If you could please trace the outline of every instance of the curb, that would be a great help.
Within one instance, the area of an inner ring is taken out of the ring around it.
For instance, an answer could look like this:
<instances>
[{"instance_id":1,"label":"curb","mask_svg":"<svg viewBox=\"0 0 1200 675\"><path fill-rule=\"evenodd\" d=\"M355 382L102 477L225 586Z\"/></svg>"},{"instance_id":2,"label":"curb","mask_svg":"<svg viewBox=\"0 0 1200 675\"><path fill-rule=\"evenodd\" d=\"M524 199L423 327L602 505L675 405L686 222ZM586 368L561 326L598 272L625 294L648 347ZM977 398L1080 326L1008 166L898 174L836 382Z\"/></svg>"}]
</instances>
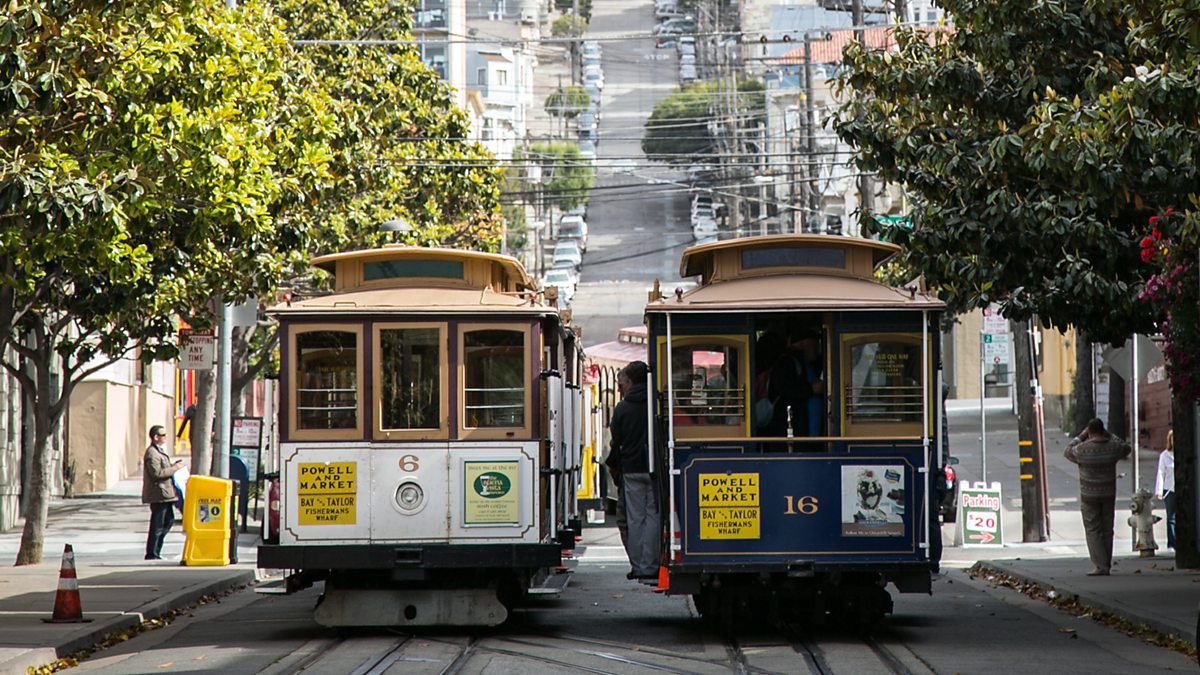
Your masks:
<instances>
[{"instance_id":1,"label":"curb","mask_svg":"<svg viewBox=\"0 0 1200 675\"><path fill-rule=\"evenodd\" d=\"M1095 608L1132 622L1141 624L1160 634L1175 636L1193 645L1197 644L1197 625L1180 625L1135 612L1128 605L1112 602L1102 597L1079 590L1071 585L1052 581L1037 575L1015 569L1001 561L981 561L977 564L1023 581L1074 596L1080 604Z\"/></svg>"},{"instance_id":2,"label":"curb","mask_svg":"<svg viewBox=\"0 0 1200 675\"><path fill-rule=\"evenodd\" d=\"M97 621L91 625L90 630L54 645L48 645L26 649L0 662L0 675L22 675L74 652L95 645L107 634L132 628L146 620L155 618L168 612L186 607L207 595L254 583L255 579L255 569L237 570L224 578L190 586L165 595L159 599L142 605L117 616ZM0 646L0 654L7 650Z\"/></svg>"}]
</instances>

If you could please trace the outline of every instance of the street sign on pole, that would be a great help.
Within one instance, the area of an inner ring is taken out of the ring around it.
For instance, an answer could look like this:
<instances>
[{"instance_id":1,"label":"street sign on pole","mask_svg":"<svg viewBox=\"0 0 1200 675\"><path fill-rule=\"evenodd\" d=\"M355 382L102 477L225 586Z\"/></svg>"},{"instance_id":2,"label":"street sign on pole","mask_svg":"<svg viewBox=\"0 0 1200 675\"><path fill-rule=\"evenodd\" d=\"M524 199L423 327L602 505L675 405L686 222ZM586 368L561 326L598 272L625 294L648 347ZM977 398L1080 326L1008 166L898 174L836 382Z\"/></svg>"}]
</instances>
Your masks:
<instances>
[{"instance_id":1,"label":"street sign on pole","mask_svg":"<svg viewBox=\"0 0 1200 675\"><path fill-rule=\"evenodd\" d=\"M989 486L983 482L976 482L972 485L969 481L961 481L959 493L959 522L962 528L963 547L999 547L1003 545L1002 526L1002 509L1001 486L999 482L994 482Z\"/></svg>"},{"instance_id":2,"label":"street sign on pole","mask_svg":"<svg viewBox=\"0 0 1200 675\"><path fill-rule=\"evenodd\" d=\"M179 340L179 370L206 370L212 368L215 360L215 337L212 330L198 330L183 328L178 330Z\"/></svg>"},{"instance_id":3,"label":"street sign on pole","mask_svg":"<svg viewBox=\"0 0 1200 675\"><path fill-rule=\"evenodd\" d=\"M996 335L1009 333L1009 321L991 307L983 309L982 325L981 330L984 333Z\"/></svg>"}]
</instances>

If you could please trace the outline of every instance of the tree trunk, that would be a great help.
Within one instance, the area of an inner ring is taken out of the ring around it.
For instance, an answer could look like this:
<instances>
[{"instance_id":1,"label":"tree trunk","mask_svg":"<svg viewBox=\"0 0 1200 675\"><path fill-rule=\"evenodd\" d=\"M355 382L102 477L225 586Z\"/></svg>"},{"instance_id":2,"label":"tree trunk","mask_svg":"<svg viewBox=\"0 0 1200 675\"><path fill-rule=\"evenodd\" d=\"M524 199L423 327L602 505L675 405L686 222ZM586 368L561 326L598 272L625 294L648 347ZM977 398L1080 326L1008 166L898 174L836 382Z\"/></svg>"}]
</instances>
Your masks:
<instances>
[{"instance_id":1,"label":"tree trunk","mask_svg":"<svg viewBox=\"0 0 1200 675\"><path fill-rule=\"evenodd\" d=\"M196 404L195 413L190 426L191 462L191 473L195 475L211 475L213 422L215 403L215 369L196 370L195 388Z\"/></svg>"},{"instance_id":2,"label":"tree trunk","mask_svg":"<svg viewBox=\"0 0 1200 675\"><path fill-rule=\"evenodd\" d=\"M1196 525L1198 516L1196 498L1197 434L1196 419L1197 411L1196 406L1172 397L1172 427L1174 434L1175 460L1176 536L1175 543L1176 567L1194 569L1200 568L1200 546L1198 546Z\"/></svg>"},{"instance_id":3,"label":"tree trunk","mask_svg":"<svg viewBox=\"0 0 1200 675\"><path fill-rule=\"evenodd\" d=\"M1073 406L1074 418L1070 421L1064 420L1065 431L1070 434L1075 434L1086 426L1096 415L1094 389L1094 363L1093 346L1090 341L1077 340L1076 349Z\"/></svg>"},{"instance_id":4,"label":"tree trunk","mask_svg":"<svg viewBox=\"0 0 1200 675\"><path fill-rule=\"evenodd\" d=\"M19 566L37 564L41 563L43 555L43 537L48 515L49 491L49 438L39 438L35 447L26 502L25 519L19 550L14 565Z\"/></svg>"},{"instance_id":5,"label":"tree trunk","mask_svg":"<svg viewBox=\"0 0 1200 675\"><path fill-rule=\"evenodd\" d=\"M1114 371L1110 369L1109 380L1109 412L1106 424L1107 430L1123 439L1128 439L1128 425L1126 417L1127 404L1126 397L1126 384L1124 379Z\"/></svg>"},{"instance_id":6,"label":"tree trunk","mask_svg":"<svg viewBox=\"0 0 1200 675\"><path fill-rule=\"evenodd\" d=\"M47 521L51 487L50 473L52 440L62 413L52 415L51 369L52 349L37 349L43 363L29 363L33 374L35 390L33 396L27 397L32 403L34 422L34 447L25 513L25 521L15 566L40 564L43 558L44 534ZM45 341L39 341L38 347L44 347Z\"/></svg>"}]
</instances>

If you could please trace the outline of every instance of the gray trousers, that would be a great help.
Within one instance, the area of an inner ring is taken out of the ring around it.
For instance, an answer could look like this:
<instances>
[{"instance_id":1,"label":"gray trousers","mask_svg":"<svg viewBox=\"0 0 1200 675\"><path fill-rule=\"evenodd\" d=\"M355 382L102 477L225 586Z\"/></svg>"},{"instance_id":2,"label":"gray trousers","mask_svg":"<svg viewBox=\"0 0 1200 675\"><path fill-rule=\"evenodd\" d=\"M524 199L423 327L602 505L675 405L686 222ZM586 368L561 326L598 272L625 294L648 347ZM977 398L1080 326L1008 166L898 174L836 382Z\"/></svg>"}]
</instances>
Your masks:
<instances>
[{"instance_id":1,"label":"gray trousers","mask_svg":"<svg viewBox=\"0 0 1200 675\"><path fill-rule=\"evenodd\" d=\"M1103 498L1089 497L1081 497L1081 512L1090 559L1097 570L1108 572L1111 568L1113 551L1115 496Z\"/></svg>"},{"instance_id":2,"label":"gray trousers","mask_svg":"<svg viewBox=\"0 0 1200 675\"><path fill-rule=\"evenodd\" d=\"M660 549L661 527L657 500L651 475L647 473L622 473L623 491L628 528L628 539L627 548L633 573L637 575L648 576L657 574L660 561L659 555Z\"/></svg>"}]
</instances>

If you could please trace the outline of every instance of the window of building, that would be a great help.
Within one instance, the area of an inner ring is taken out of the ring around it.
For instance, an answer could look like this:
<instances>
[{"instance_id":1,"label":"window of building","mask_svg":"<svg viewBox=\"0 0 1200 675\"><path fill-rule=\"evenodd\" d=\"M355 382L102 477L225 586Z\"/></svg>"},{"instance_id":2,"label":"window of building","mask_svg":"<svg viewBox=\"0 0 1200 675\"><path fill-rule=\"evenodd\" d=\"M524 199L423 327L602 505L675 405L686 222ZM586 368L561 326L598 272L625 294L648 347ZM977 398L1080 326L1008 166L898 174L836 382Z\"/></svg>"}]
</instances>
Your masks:
<instances>
[{"instance_id":1,"label":"window of building","mask_svg":"<svg viewBox=\"0 0 1200 675\"><path fill-rule=\"evenodd\" d=\"M527 411L530 403L530 393L527 386L529 367L527 357L526 330L507 327L474 327L464 329L462 336L463 390L463 430L480 429L523 429L529 426Z\"/></svg>"},{"instance_id":2,"label":"window of building","mask_svg":"<svg viewBox=\"0 0 1200 675\"><path fill-rule=\"evenodd\" d=\"M380 430L434 430L443 428L444 391L443 386L443 331L437 327L379 327L377 331L378 358L376 371Z\"/></svg>"},{"instance_id":3,"label":"window of building","mask_svg":"<svg viewBox=\"0 0 1200 675\"><path fill-rule=\"evenodd\" d=\"M503 86L507 85L507 76L508 74L506 70L497 70L496 74L497 86Z\"/></svg>"},{"instance_id":4,"label":"window of building","mask_svg":"<svg viewBox=\"0 0 1200 675\"><path fill-rule=\"evenodd\" d=\"M477 68L477 84L480 86L487 86L487 68Z\"/></svg>"},{"instance_id":5,"label":"window of building","mask_svg":"<svg viewBox=\"0 0 1200 675\"><path fill-rule=\"evenodd\" d=\"M353 437L361 428L360 402L361 398L359 371L362 365L359 345L360 333L357 329L320 328L303 330L295 334L292 354L293 374L294 430L300 432L308 431L339 432L334 434L318 434L331 437Z\"/></svg>"}]
</instances>

